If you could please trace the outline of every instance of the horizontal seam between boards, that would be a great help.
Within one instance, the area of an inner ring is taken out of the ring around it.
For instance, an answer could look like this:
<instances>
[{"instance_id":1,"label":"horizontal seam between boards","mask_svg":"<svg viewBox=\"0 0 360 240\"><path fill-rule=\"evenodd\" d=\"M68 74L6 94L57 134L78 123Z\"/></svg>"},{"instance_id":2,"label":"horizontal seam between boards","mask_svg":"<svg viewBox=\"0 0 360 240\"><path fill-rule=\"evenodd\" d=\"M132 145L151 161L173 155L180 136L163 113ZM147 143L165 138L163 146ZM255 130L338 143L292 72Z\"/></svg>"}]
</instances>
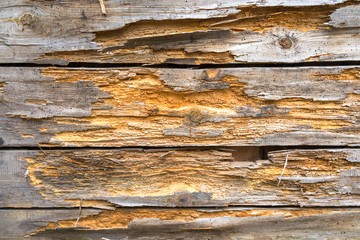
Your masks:
<instances>
[{"instance_id":1,"label":"horizontal seam between boards","mask_svg":"<svg viewBox=\"0 0 360 240\"><path fill-rule=\"evenodd\" d=\"M332 61L330 62L304 62L288 63L284 62L274 63L238 63L216 64L175 64L165 63L155 64L133 63L109 63L87 62L71 62L67 64L47 64L25 63L0 63L0 67L52 67L75 68L134 68L138 67L151 68L184 68L197 69L220 68L242 68L257 67L272 68L295 67L328 67L355 66L360 65L360 61Z\"/></svg>"},{"instance_id":2,"label":"horizontal seam between boards","mask_svg":"<svg viewBox=\"0 0 360 240\"><path fill-rule=\"evenodd\" d=\"M173 207L161 206L137 206L131 207L123 206L125 207L120 206L104 207L86 207L82 206L82 209L107 210L124 210L145 209L154 210L158 209L165 210L175 210L182 209L187 210L185 209L194 210L194 209L201 210L227 210L232 211L230 210L253 209L280 209L278 210L287 209L325 209L323 208L330 209L347 209L360 210L360 206L336 206L326 205L310 206L306 206L300 207L300 205L279 205L275 206L269 205L239 205L217 206L185 206L184 207L180 206ZM0 207L0 211L11 210L74 210L79 211L79 206L72 207L33 207L31 208L27 207L21 208L23 207Z\"/></svg>"},{"instance_id":3,"label":"horizontal seam between boards","mask_svg":"<svg viewBox=\"0 0 360 240\"><path fill-rule=\"evenodd\" d=\"M86 150L90 149L99 150L117 150L146 149L178 149L182 150L187 149L198 149L202 150L215 149L225 149L248 148L276 148L276 151L281 150L301 150L332 149L360 149L360 146L356 146L324 145L272 145L256 146L252 145L248 146L244 145L237 145L235 146L231 145L225 146L219 145L215 145L181 146L144 146L138 145L140 146L123 146L119 147L113 146L105 146L93 147L89 146L81 147L45 147L41 146L41 150L38 146L24 146L16 147L18 146L10 147L12 146L6 147L0 147L0 151L5 150L34 150L38 151L45 150L43 151L50 150L79 150L83 149Z\"/></svg>"}]
</instances>

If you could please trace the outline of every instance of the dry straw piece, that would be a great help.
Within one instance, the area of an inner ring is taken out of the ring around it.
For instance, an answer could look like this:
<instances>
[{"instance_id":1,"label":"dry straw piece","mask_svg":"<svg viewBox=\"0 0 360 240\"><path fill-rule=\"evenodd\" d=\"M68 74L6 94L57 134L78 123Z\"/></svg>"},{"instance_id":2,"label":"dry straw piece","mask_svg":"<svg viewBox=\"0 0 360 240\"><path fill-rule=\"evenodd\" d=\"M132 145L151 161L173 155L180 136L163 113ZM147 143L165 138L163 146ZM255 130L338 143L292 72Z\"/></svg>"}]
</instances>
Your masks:
<instances>
[{"instance_id":1,"label":"dry straw piece","mask_svg":"<svg viewBox=\"0 0 360 240\"><path fill-rule=\"evenodd\" d=\"M106 15L106 11L105 7L104 2L103 0L99 0L101 8L102 13L105 15Z\"/></svg>"},{"instance_id":2,"label":"dry straw piece","mask_svg":"<svg viewBox=\"0 0 360 240\"><path fill-rule=\"evenodd\" d=\"M279 178L278 187L280 185L281 179L284 173L285 169L287 165L288 159L288 155L287 153L285 163L283 169L283 170L280 177Z\"/></svg>"}]
</instances>

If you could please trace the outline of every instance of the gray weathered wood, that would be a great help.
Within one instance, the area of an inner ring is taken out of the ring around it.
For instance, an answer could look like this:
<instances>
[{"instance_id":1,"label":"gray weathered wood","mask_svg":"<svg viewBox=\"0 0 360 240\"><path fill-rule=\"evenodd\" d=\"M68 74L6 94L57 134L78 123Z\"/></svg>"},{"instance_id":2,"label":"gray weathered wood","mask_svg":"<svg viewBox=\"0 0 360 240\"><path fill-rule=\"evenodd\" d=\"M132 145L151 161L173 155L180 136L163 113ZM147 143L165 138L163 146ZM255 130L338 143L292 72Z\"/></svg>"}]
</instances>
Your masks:
<instances>
[{"instance_id":1,"label":"gray weathered wood","mask_svg":"<svg viewBox=\"0 0 360 240\"><path fill-rule=\"evenodd\" d=\"M13 240L22 239L28 239L25 237L38 229L46 227L49 223L58 221L62 220L73 219L77 219L79 215L79 209L65 209L32 210L10 209L6 210L2 209L0 211L0 239L9 239ZM81 216L85 217L91 215L95 215L100 213L100 210L88 209L82 209Z\"/></svg>"},{"instance_id":2,"label":"gray weathered wood","mask_svg":"<svg viewBox=\"0 0 360 240\"><path fill-rule=\"evenodd\" d=\"M293 150L270 152L269 159L259 160L258 149L254 148L216 149L165 149L79 150L11 151L0 151L0 169L2 173L0 190L1 196L0 207L77 207L82 198L82 206L105 208L117 206L152 206L175 207L244 205L266 205L277 206L281 205L298 206L360 206L360 179L360 149ZM283 175L281 175L287 157L288 162Z\"/></svg>"},{"instance_id":3,"label":"gray weathered wood","mask_svg":"<svg viewBox=\"0 0 360 240\"><path fill-rule=\"evenodd\" d=\"M0 63L19 62L31 62L65 64L69 61L88 62L115 62L160 63L164 62L185 63L276 62L332 61L359 60L359 6L357 1L336 0L332 1L317 0L297 1L259 1L255 0L247 1L222 0L200 1L193 0L169 1L160 0L154 1L141 0L133 1L117 0L105 1L106 15L102 14L99 1L37 1L18 0L14 1L0 1Z\"/></svg>"},{"instance_id":4,"label":"gray weathered wood","mask_svg":"<svg viewBox=\"0 0 360 240\"><path fill-rule=\"evenodd\" d=\"M343 67L266 68L180 69L134 68L93 69L73 68L20 68L4 67L0 69L0 145L5 146L110 146L207 146L315 145L340 146L347 145L356 146L360 144L359 126L360 84L358 67Z\"/></svg>"},{"instance_id":5,"label":"gray weathered wood","mask_svg":"<svg viewBox=\"0 0 360 240\"><path fill-rule=\"evenodd\" d=\"M78 210L0 210L0 239L140 239L240 239L281 239L359 239L360 231L360 214L359 209L343 209L339 208L333 209L329 208L317 209L275 208L271 209L261 208L231 208L226 210L196 209L118 209L114 211L104 211L100 213L94 210L83 210L76 229L74 225L78 217ZM24 237L31 234L29 238Z\"/></svg>"}]
</instances>

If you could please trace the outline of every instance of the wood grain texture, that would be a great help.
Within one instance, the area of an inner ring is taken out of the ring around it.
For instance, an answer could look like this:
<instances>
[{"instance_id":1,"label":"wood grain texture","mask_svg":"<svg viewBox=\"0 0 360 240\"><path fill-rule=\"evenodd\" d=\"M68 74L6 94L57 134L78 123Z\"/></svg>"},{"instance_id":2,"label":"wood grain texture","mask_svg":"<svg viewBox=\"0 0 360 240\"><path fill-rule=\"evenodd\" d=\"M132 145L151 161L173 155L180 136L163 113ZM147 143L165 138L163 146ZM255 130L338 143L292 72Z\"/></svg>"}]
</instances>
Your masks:
<instances>
[{"instance_id":1,"label":"wood grain texture","mask_svg":"<svg viewBox=\"0 0 360 240\"><path fill-rule=\"evenodd\" d=\"M82 199L82 207L110 208L120 206L204 207L236 205L301 206L360 206L359 149L292 150L269 152L269 159L260 159L258 149L253 148L217 149L166 149L74 150L16 151L2 150L0 157L1 161L0 170L8 174L2 176L0 189L1 195L0 207L77 207ZM279 185L279 180L287 157L288 162Z\"/></svg>"},{"instance_id":2,"label":"wood grain texture","mask_svg":"<svg viewBox=\"0 0 360 240\"><path fill-rule=\"evenodd\" d=\"M53 0L2 0L0 6L0 86L0 239L301 239L360 239L360 149L354 147L360 146L360 70L358 66L306 67L332 65L336 62L357 64L360 59L360 0L306 0L298 1L268 0L181 0L175 1L153 0ZM61 65L69 67L16 67L36 64ZM234 63L253 63L246 66L269 66L249 68ZM295 145L304 149L293 149Z\"/></svg>"},{"instance_id":3,"label":"wood grain texture","mask_svg":"<svg viewBox=\"0 0 360 240\"><path fill-rule=\"evenodd\" d=\"M154 1L140 0L135 1L117 0L104 1L105 15L98 1L37 1L17 0L15 1L2 1L0 7L0 20L2 27L0 31L0 62L5 63L28 62L66 64L70 61L82 62L137 63L178 63L183 64L249 62L290 62L359 60L359 6L357 1L334 0L330 1L317 0L297 1L260 1L256 0L246 1L227 1L215 0L207 1L183 0L170 2L161 0Z\"/></svg>"},{"instance_id":4,"label":"wood grain texture","mask_svg":"<svg viewBox=\"0 0 360 240\"><path fill-rule=\"evenodd\" d=\"M3 67L0 71L0 134L2 146L91 146L95 147L130 146L237 146L298 145L356 146L360 144L359 127L360 84L358 67L257 68L189 69L128 68L96 69L66 68L19 68Z\"/></svg>"},{"instance_id":5,"label":"wood grain texture","mask_svg":"<svg viewBox=\"0 0 360 240\"><path fill-rule=\"evenodd\" d=\"M281 209L251 208L231 208L227 209L118 209L114 211L103 211L99 213L94 210L84 210L76 228L74 227L78 214L78 210L0 210L0 239L176 239L180 238L187 239L263 239L265 235L267 239L359 239L360 231L359 227L360 215L359 209L331 209L327 208L321 209L305 209L287 208Z\"/></svg>"}]
</instances>

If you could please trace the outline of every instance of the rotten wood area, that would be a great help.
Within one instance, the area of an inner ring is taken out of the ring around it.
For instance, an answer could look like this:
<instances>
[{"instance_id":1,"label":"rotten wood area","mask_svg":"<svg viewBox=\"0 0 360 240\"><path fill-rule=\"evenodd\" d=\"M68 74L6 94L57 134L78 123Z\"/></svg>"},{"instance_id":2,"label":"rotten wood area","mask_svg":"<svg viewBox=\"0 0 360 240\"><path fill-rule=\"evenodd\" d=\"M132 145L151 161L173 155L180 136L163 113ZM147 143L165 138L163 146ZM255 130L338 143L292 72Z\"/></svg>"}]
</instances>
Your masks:
<instances>
[{"instance_id":1,"label":"rotten wood area","mask_svg":"<svg viewBox=\"0 0 360 240\"><path fill-rule=\"evenodd\" d=\"M292 208L275 208L271 209L261 208L198 209L197 209L137 209L118 209L114 211L108 210L101 211L97 210L84 209L80 219L75 227L80 212L76 209L48 210L0 210L0 235L1 239L84 239L207 239L261 239L265 236L270 239L358 239L360 232L359 222L360 218L359 209L326 208L296 209Z\"/></svg>"},{"instance_id":2,"label":"rotten wood area","mask_svg":"<svg viewBox=\"0 0 360 240\"><path fill-rule=\"evenodd\" d=\"M199 1L193 0L168 1L160 0L155 1L139 0L135 1L115 0L99 2L86 0L74 1L15 0L0 2L0 63L47 63L65 65L70 62L137 63L153 64L160 63L193 64L216 63L260 63L279 62L288 63L328 61L352 61L360 59L359 50L360 19L358 14L360 7L358 1L333 0L329 1L319 0L293 1L266 0L262 1L216 0Z\"/></svg>"},{"instance_id":3,"label":"rotten wood area","mask_svg":"<svg viewBox=\"0 0 360 240\"><path fill-rule=\"evenodd\" d=\"M248 68L190 69L144 68L92 68L23 68L4 67L0 68L0 143L3 147L10 146L90 146L94 147L133 146L221 146L314 145L337 146L356 146L360 143L359 120L360 91L359 68L355 66L342 67Z\"/></svg>"},{"instance_id":4,"label":"rotten wood area","mask_svg":"<svg viewBox=\"0 0 360 240\"><path fill-rule=\"evenodd\" d=\"M175 1L153 0L2 0L0 7L0 239L102 239L345 239L360 239L360 147L360 73L360 0L201 0L179 0Z\"/></svg>"},{"instance_id":5,"label":"rotten wood area","mask_svg":"<svg viewBox=\"0 0 360 240\"><path fill-rule=\"evenodd\" d=\"M39 207L72 207L81 206L108 209L121 206L190 207L204 207L245 205L272 206L316 206L339 207L360 205L360 170L360 149L318 149L269 151L267 159L260 159L258 147L244 147L242 148L205 149L170 148L166 149L138 149L104 150L88 149L28 151L4 150L0 152L0 171L8 173L1 177L2 186L0 186L1 198L0 207L22 208Z\"/></svg>"}]
</instances>

